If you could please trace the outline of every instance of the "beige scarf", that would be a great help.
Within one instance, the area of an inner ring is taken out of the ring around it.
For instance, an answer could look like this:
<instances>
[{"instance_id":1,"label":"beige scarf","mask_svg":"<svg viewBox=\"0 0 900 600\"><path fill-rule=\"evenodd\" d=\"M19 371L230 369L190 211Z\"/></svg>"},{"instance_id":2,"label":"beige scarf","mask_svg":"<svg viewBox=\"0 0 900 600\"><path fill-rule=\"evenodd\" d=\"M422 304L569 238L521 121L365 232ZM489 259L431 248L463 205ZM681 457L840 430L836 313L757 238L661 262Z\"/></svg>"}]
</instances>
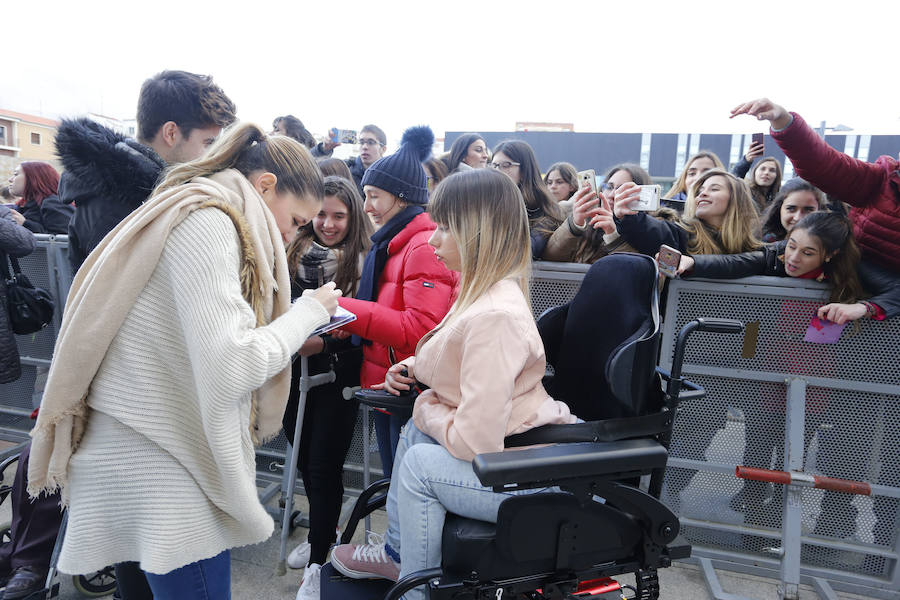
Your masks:
<instances>
[{"instance_id":1,"label":"beige scarf","mask_svg":"<svg viewBox=\"0 0 900 600\"><path fill-rule=\"evenodd\" d=\"M290 305L290 283L282 239L273 216L249 181L238 171L230 169L207 177L201 177L156 195L122 221L90 254L76 276L70 290L37 422L31 433L32 443L28 476L28 491L33 496L65 487L69 459L76 449L85 429L88 413L86 401L92 381L121 325L156 268L170 232L193 211L208 205L223 209L235 222L241 242L242 267L241 278L244 295L254 309L260 325L270 322L288 310ZM286 368L255 392L251 412L250 432L255 443L269 439L279 432L290 386L290 369Z\"/></svg>"}]
</instances>

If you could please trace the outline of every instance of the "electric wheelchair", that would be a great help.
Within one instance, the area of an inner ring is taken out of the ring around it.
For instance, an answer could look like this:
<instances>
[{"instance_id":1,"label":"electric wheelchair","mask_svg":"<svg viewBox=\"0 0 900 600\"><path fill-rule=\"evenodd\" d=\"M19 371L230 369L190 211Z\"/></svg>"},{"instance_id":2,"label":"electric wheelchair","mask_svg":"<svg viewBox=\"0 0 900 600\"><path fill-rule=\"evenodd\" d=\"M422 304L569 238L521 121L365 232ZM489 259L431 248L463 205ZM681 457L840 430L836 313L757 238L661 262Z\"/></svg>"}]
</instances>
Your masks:
<instances>
[{"instance_id":1,"label":"electric wheelchair","mask_svg":"<svg viewBox=\"0 0 900 600\"><path fill-rule=\"evenodd\" d=\"M693 330L733 333L743 331L740 321L700 319L688 323L678 335L670 374L657 369L661 333L658 303L658 270L653 258L632 254L615 254L602 258L589 269L576 296L568 304L545 311L538 322L552 374L545 378L545 386L552 397L566 402L585 423L544 426L506 438L506 448L550 444L515 451L478 455L472 465L482 483L497 491L557 487L560 491L508 497L501 505L496 524L448 514L443 530L441 567L410 574L397 582L345 579L328 564L322 570L322 599L377 598L395 600L416 586L425 586L431 600L614 598L654 599L659 596L657 570L690 555L690 546L680 539L678 517L659 500L673 422L679 400L703 397L704 390L680 377L686 340ZM384 504L389 479L372 484L360 497L339 542L349 544L360 518ZM410 410L411 399L363 390L357 395L363 403L391 410ZM635 583L627 597L612 576L635 573Z\"/></svg>"}]
</instances>

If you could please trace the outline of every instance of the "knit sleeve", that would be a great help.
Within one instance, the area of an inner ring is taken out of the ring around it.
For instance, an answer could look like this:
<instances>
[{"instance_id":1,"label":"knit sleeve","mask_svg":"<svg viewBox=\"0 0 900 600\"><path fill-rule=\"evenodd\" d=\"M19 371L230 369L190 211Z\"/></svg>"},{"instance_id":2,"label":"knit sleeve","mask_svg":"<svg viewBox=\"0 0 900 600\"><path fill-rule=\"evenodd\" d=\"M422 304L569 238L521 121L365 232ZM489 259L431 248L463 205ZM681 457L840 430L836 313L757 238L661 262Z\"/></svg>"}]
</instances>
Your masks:
<instances>
[{"instance_id":1,"label":"knit sleeve","mask_svg":"<svg viewBox=\"0 0 900 600\"><path fill-rule=\"evenodd\" d=\"M284 314L266 326L256 327L254 312L242 296L239 275L239 241L233 223L225 213L215 208L196 210L171 232L159 267L168 269L176 310L172 318L177 319L184 333L191 370L199 392L207 392L222 399L239 398L256 389L287 366L292 355L316 327L328 321L328 314L318 302L309 298L301 298Z\"/></svg>"}]
</instances>

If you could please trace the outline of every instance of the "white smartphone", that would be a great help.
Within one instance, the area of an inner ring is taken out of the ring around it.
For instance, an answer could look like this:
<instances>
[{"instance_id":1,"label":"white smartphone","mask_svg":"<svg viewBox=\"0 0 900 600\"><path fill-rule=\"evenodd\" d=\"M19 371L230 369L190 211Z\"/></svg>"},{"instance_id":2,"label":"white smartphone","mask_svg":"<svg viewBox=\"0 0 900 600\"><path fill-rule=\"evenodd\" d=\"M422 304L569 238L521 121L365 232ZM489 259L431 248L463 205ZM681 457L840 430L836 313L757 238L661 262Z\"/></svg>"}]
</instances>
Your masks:
<instances>
[{"instance_id":1,"label":"white smartphone","mask_svg":"<svg viewBox=\"0 0 900 600\"><path fill-rule=\"evenodd\" d=\"M595 172L592 168L588 170L580 171L576 175L579 186L579 188L584 187L590 187L596 194L596 179Z\"/></svg>"},{"instance_id":2,"label":"white smartphone","mask_svg":"<svg viewBox=\"0 0 900 600\"><path fill-rule=\"evenodd\" d=\"M630 208L637 211L654 211L658 210L660 205L661 187L658 185L640 185L640 197L631 203Z\"/></svg>"}]
</instances>

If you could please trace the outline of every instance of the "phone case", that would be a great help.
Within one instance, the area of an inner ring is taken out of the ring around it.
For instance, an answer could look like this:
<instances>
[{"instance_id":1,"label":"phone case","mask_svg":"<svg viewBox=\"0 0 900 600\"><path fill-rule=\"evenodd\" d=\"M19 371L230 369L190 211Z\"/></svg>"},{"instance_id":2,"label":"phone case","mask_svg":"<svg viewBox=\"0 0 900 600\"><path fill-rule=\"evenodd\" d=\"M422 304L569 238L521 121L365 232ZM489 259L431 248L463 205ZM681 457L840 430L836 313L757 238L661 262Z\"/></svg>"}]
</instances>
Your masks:
<instances>
[{"instance_id":1,"label":"phone case","mask_svg":"<svg viewBox=\"0 0 900 600\"><path fill-rule=\"evenodd\" d=\"M592 190L596 191L596 177L595 172L592 168L588 170L580 171L576 175L579 186L580 187L590 186Z\"/></svg>"},{"instance_id":2,"label":"phone case","mask_svg":"<svg viewBox=\"0 0 900 600\"><path fill-rule=\"evenodd\" d=\"M659 249L659 257L657 261L660 272L666 276L671 278L675 277L681 258L681 253L664 245Z\"/></svg>"},{"instance_id":3,"label":"phone case","mask_svg":"<svg viewBox=\"0 0 900 600\"><path fill-rule=\"evenodd\" d=\"M641 193L640 198L631 203L631 209L639 211L654 211L659 209L661 190L660 185L640 185Z\"/></svg>"}]
</instances>

